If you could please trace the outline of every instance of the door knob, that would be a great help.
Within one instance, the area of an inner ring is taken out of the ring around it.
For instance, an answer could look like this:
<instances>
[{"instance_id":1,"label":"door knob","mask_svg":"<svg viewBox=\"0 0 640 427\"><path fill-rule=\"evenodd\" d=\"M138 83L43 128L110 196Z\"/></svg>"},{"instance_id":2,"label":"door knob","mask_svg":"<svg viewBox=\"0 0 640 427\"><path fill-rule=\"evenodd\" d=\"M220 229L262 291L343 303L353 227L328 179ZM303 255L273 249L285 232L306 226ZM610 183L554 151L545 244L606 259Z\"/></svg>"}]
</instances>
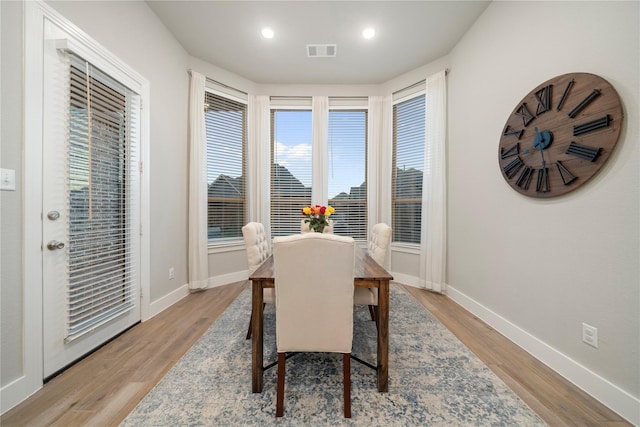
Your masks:
<instances>
[{"instance_id":1,"label":"door knob","mask_svg":"<svg viewBox=\"0 0 640 427\"><path fill-rule=\"evenodd\" d=\"M50 250L62 249L65 246L63 242L59 242L54 240L51 241L47 243L47 248Z\"/></svg>"}]
</instances>

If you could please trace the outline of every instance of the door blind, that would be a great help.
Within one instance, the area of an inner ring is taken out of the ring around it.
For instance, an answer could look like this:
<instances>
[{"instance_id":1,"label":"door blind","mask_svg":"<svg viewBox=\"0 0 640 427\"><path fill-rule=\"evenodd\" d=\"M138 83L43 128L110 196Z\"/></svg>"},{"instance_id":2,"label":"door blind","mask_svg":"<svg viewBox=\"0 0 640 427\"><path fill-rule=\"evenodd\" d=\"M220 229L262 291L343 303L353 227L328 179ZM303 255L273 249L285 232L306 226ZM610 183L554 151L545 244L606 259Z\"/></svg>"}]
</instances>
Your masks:
<instances>
[{"instance_id":1,"label":"door blind","mask_svg":"<svg viewBox=\"0 0 640 427\"><path fill-rule=\"evenodd\" d=\"M69 198L67 205L68 231L68 247L67 332L66 343L135 307L137 272L135 234L139 230L132 207L138 195L133 174L137 169L135 162L139 125L140 97L89 63L69 53L69 91L67 181Z\"/></svg>"}]
</instances>

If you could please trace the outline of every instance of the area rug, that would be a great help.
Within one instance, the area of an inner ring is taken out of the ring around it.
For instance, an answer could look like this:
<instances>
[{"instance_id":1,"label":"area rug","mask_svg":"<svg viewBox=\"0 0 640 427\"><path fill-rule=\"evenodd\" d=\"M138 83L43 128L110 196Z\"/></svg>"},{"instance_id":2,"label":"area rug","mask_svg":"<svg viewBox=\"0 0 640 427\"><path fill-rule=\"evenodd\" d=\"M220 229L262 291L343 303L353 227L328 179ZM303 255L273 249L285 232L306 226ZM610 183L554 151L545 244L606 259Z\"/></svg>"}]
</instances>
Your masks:
<instances>
[{"instance_id":1,"label":"area rug","mask_svg":"<svg viewBox=\"0 0 640 427\"><path fill-rule=\"evenodd\" d=\"M391 287L390 306L389 393L377 392L375 370L352 360L352 419L343 419L342 368L342 355L322 354L299 354L287 360L284 418L275 418L276 367L264 372L263 393L251 393L251 340L245 340L251 304L250 288L244 290L222 315L123 421L121 426L344 426L544 426L544 422L487 367L403 288L393 283ZM353 355L374 364L376 360L376 329L365 306L356 306L354 316L354 332ZM275 312L272 304L265 307L264 336L264 364L276 360L275 333Z\"/></svg>"}]
</instances>

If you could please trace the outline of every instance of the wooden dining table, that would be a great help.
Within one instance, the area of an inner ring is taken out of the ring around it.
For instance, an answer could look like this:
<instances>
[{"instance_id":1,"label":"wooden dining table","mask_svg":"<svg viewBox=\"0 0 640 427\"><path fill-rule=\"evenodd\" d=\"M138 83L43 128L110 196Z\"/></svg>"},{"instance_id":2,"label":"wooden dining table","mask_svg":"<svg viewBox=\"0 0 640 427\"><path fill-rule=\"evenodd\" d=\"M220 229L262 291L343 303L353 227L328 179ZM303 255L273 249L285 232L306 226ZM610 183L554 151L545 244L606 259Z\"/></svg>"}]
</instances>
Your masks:
<instances>
[{"instance_id":1,"label":"wooden dining table","mask_svg":"<svg viewBox=\"0 0 640 427\"><path fill-rule=\"evenodd\" d=\"M390 281L394 279L386 270L377 263L363 250L356 249L356 255L354 265L354 287L373 288L378 289L378 310L377 345L377 387L379 392L388 392L388 358L389 336L389 289ZM276 287L276 278L274 274L273 256L269 256L263 263L249 278L252 282L252 392L257 393L262 392L264 366L263 361L263 289Z\"/></svg>"}]
</instances>

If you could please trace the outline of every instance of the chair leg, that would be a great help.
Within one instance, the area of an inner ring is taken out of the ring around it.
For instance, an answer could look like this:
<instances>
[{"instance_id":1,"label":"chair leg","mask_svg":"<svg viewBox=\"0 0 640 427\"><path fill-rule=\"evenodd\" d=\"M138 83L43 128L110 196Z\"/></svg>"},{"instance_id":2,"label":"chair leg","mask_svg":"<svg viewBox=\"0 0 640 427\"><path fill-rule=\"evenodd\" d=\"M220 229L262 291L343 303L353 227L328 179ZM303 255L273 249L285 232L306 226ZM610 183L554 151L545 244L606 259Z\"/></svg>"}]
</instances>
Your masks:
<instances>
[{"instance_id":1,"label":"chair leg","mask_svg":"<svg viewBox=\"0 0 640 427\"><path fill-rule=\"evenodd\" d=\"M376 325L377 330L379 326L378 321L379 317L378 314L379 314L378 310L378 306L373 306L373 310L375 319L374 318Z\"/></svg>"},{"instance_id":2,"label":"chair leg","mask_svg":"<svg viewBox=\"0 0 640 427\"><path fill-rule=\"evenodd\" d=\"M277 392L276 413L276 417L282 417L283 415L284 388L285 374L286 353L282 353L278 352L278 361L277 384Z\"/></svg>"},{"instance_id":3,"label":"chair leg","mask_svg":"<svg viewBox=\"0 0 640 427\"><path fill-rule=\"evenodd\" d=\"M253 317L253 313L251 313L250 318L248 329L246 336L246 338L247 340L251 338L252 334L252 327ZM263 304L263 311L266 305L267 304Z\"/></svg>"},{"instance_id":4,"label":"chair leg","mask_svg":"<svg viewBox=\"0 0 640 427\"><path fill-rule=\"evenodd\" d=\"M350 367L350 353L343 353L343 371L344 393L344 418L351 418L351 393L350 380L351 376Z\"/></svg>"},{"instance_id":5,"label":"chair leg","mask_svg":"<svg viewBox=\"0 0 640 427\"><path fill-rule=\"evenodd\" d=\"M247 340L251 338L252 334L252 333L253 313L251 313L248 329L246 336L246 338Z\"/></svg>"}]
</instances>

